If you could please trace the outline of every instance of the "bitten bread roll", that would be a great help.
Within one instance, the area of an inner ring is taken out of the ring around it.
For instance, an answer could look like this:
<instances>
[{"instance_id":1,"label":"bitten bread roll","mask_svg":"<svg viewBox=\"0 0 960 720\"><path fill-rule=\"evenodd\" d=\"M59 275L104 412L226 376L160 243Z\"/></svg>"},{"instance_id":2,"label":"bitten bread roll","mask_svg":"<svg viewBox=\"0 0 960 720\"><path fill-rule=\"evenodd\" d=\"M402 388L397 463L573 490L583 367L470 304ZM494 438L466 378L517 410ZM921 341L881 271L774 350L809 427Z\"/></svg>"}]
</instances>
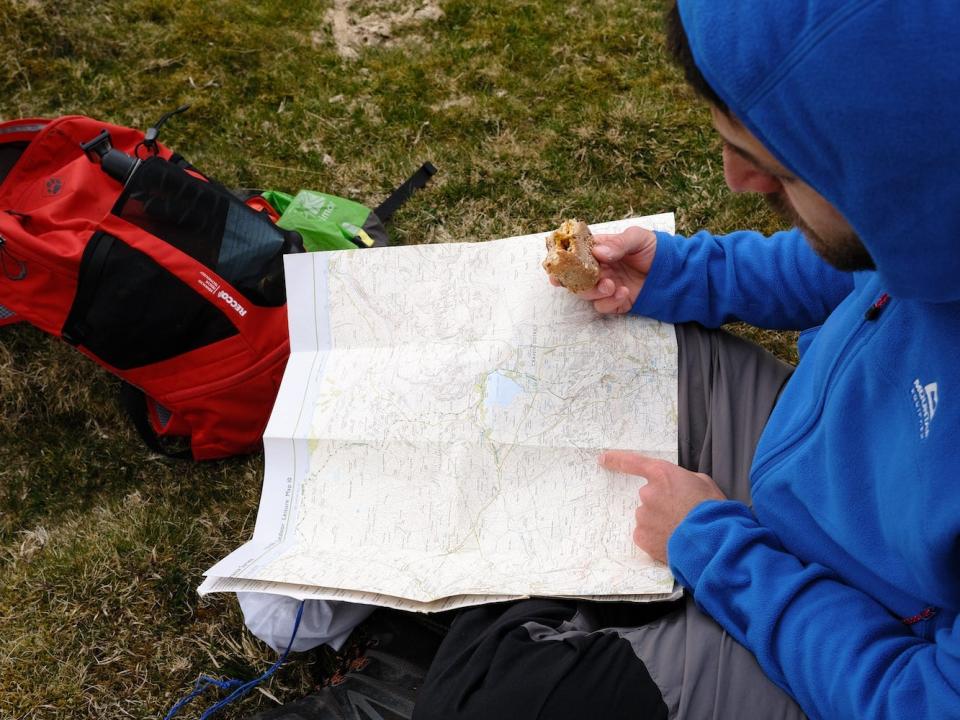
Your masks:
<instances>
[{"instance_id":1,"label":"bitten bread roll","mask_svg":"<svg viewBox=\"0 0 960 720\"><path fill-rule=\"evenodd\" d=\"M559 228L548 236L546 240L547 256L542 265L549 275L554 278L563 286L573 292L580 292L591 289L595 286L599 278L599 265L592 253L593 237L586 223L579 220L565 220Z\"/></svg>"}]
</instances>

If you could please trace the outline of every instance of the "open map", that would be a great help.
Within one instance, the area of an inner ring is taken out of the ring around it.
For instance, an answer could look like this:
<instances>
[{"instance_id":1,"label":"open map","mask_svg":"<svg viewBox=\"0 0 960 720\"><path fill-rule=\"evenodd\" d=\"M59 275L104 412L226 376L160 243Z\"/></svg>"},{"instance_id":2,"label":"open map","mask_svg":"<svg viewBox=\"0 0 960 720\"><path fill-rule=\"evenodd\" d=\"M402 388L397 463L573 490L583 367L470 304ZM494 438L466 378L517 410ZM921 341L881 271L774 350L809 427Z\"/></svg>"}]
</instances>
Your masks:
<instances>
[{"instance_id":1,"label":"open map","mask_svg":"<svg viewBox=\"0 0 960 720\"><path fill-rule=\"evenodd\" d=\"M589 303L549 284L540 264L545 254L543 234L487 242L431 245L292 255L285 259L292 355L265 436L266 472L254 538L209 570L200 592L250 590L310 598L339 599L428 611L533 595L592 597L603 599L660 599L676 593L671 572L633 546L631 536L640 478L603 470L595 459L604 448L625 448L673 461L677 460L677 347L673 326L634 316L600 316ZM633 224L673 232L672 213L594 226L594 232L612 232Z\"/></svg>"}]
</instances>

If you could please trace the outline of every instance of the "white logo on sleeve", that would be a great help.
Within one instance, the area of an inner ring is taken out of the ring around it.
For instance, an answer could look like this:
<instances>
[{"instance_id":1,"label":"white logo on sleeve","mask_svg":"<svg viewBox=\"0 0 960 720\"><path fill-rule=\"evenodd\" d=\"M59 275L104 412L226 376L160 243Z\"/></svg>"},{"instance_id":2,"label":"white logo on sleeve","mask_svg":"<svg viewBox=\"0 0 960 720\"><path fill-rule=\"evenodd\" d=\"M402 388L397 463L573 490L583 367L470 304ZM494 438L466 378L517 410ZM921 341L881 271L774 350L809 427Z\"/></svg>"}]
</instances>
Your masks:
<instances>
[{"instance_id":1,"label":"white logo on sleeve","mask_svg":"<svg viewBox=\"0 0 960 720\"><path fill-rule=\"evenodd\" d=\"M939 397L938 392L938 386L936 382L923 385L919 379L915 379L912 386L911 391L920 424L920 439L925 439L930 434L930 426L936 412Z\"/></svg>"}]
</instances>

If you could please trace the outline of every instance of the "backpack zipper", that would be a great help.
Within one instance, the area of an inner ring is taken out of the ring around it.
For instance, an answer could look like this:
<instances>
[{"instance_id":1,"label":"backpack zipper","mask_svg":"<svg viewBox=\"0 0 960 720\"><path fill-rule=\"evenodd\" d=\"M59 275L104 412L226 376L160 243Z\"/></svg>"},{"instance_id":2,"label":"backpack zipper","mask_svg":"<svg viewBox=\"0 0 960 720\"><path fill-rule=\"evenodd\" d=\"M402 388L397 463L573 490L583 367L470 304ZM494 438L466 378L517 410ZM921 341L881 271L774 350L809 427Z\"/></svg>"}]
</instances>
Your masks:
<instances>
[{"instance_id":1,"label":"backpack zipper","mask_svg":"<svg viewBox=\"0 0 960 720\"><path fill-rule=\"evenodd\" d=\"M24 279L27 274L27 268L26 263L13 255L7 247L7 239L0 235L0 266L5 277L12 281L19 281ZM11 274L8 264L8 259L17 264L18 270L16 274Z\"/></svg>"},{"instance_id":2,"label":"backpack zipper","mask_svg":"<svg viewBox=\"0 0 960 720\"><path fill-rule=\"evenodd\" d=\"M11 251L10 241L3 237L4 243L0 243L0 256L4 253L23 267L26 273L28 263L42 268L58 276L75 277L77 264L67 258L51 253L44 254L33 250L25 243L21 242L15 237L13 245L16 249L16 256ZM2 211L20 221L21 225L30 220L30 215L7 209ZM3 244L7 245L6 251L2 248ZM17 256L24 258L20 260ZM0 272L4 271L1 267Z\"/></svg>"}]
</instances>

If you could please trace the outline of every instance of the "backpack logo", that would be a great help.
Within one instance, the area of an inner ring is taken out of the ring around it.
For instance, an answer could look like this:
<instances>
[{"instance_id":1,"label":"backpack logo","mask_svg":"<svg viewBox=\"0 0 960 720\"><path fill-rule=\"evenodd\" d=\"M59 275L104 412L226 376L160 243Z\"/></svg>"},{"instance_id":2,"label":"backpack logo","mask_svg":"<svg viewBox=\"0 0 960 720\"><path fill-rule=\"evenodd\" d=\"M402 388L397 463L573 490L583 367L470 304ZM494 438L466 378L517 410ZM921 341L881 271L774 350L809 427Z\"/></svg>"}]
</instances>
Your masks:
<instances>
[{"instance_id":1,"label":"backpack logo","mask_svg":"<svg viewBox=\"0 0 960 720\"><path fill-rule=\"evenodd\" d=\"M63 184L61 179L56 177L51 177L46 181L45 186L46 193L49 195L57 195L62 189Z\"/></svg>"},{"instance_id":2,"label":"backpack logo","mask_svg":"<svg viewBox=\"0 0 960 720\"><path fill-rule=\"evenodd\" d=\"M215 280L205 272L200 273L199 285L212 294L216 293L220 287L220 283Z\"/></svg>"},{"instance_id":3,"label":"backpack logo","mask_svg":"<svg viewBox=\"0 0 960 720\"><path fill-rule=\"evenodd\" d=\"M239 315L243 317L247 314L247 310L225 290L221 289L221 284L215 280L207 273L201 271L199 281L199 285L212 294L216 294L217 298L222 300L234 310Z\"/></svg>"},{"instance_id":4,"label":"backpack logo","mask_svg":"<svg viewBox=\"0 0 960 720\"><path fill-rule=\"evenodd\" d=\"M931 423L935 415L939 401L938 384L935 382L924 385L916 378L912 384L911 392L920 425L920 436L922 440L929 436Z\"/></svg>"},{"instance_id":5,"label":"backpack logo","mask_svg":"<svg viewBox=\"0 0 960 720\"><path fill-rule=\"evenodd\" d=\"M231 307L243 318L247 313L247 310L228 293L224 290L220 290L216 297L223 300Z\"/></svg>"}]
</instances>

